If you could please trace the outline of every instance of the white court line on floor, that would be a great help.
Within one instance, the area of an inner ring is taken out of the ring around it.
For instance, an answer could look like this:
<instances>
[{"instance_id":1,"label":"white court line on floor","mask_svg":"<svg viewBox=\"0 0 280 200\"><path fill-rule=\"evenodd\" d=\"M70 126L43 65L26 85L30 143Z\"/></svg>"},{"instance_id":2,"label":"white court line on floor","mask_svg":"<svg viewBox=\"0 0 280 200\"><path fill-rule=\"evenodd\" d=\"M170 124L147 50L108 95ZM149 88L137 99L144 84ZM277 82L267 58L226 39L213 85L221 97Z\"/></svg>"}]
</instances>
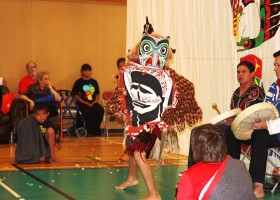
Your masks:
<instances>
[{"instance_id":1,"label":"white court line on floor","mask_svg":"<svg viewBox=\"0 0 280 200\"><path fill-rule=\"evenodd\" d=\"M17 198L21 198L22 197L13 190L5 184L4 184L2 180L0 181L0 185L13 195ZM23 200L22 198L21 200Z\"/></svg>"}]
</instances>

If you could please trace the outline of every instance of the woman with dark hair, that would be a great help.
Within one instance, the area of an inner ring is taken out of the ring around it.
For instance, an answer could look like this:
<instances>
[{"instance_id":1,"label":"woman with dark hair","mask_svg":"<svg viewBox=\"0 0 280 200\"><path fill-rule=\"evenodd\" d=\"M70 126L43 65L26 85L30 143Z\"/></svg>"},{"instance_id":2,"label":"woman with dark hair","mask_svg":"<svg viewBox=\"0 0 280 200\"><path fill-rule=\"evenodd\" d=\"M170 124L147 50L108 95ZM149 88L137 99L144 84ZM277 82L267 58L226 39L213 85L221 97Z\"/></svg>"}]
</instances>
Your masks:
<instances>
[{"instance_id":1,"label":"woman with dark hair","mask_svg":"<svg viewBox=\"0 0 280 200\"><path fill-rule=\"evenodd\" d=\"M227 146L224 134L220 128L211 124L206 124L195 128L192 134L191 142L193 153L193 158L196 164L184 172L179 182L178 187L177 200L192 200L201 198L203 195L203 199L244 199L248 200L255 199L253 192L251 179L245 165L242 161L233 159L229 156L227 156Z\"/></svg>"},{"instance_id":2,"label":"woman with dark hair","mask_svg":"<svg viewBox=\"0 0 280 200\"><path fill-rule=\"evenodd\" d=\"M75 81L74 86L73 84L72 92L73 96L77 99L79 107L85 120L85 122L86 128L88 133L93 136L101 136L101 132L100 125L102 121L104 113L104 110L102 106L98 103L100 95L100 92L98 83L95 79L91 78L92 72L92 67L88 64L83 64L80 72L82 77Z\"/></svg>"}]
</instances>

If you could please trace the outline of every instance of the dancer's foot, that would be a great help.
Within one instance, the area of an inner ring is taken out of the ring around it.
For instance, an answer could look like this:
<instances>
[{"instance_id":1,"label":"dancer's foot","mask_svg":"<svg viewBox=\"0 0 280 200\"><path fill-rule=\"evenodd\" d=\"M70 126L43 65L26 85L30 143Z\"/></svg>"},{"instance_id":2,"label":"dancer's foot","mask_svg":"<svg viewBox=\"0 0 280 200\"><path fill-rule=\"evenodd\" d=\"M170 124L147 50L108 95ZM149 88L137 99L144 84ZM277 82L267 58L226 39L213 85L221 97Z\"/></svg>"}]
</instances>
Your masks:
<instances>
[{"instance_id":1,"label":"dancer's foot","mask_svg":"<svg viewBox=\"0 0 280 200\"><path fill-rule=\"evenodd\" d=\"M151 194L144 198L138 199L141 200L161 200L161 196L157 193L153 195L151 195Z\"/></svg>"},{"instance_id":2,"label":"dancer's foot","mask_svg":"<svg viewBox=\"0 0 280 200\"><path fill-rule=\"evenodd\" d=\"M255 182L254 185L254 190L253 191L257 199L258 198L263 198L265 195L263 187L263 184Z\"/></svg>"},{"instance_id":3,"label":"dancer's foot","mask_svg":"<svg viewBox=\"0 0 280 200\"><path fill-rule=\"evenodd\" d=\"M134 186L138 185L139 181L136 179L132 181L127 180L121 184L117 186L115 186L115 189L119 190L123 190L127 188L127 187Z\"/></svg>"}]
</instances>

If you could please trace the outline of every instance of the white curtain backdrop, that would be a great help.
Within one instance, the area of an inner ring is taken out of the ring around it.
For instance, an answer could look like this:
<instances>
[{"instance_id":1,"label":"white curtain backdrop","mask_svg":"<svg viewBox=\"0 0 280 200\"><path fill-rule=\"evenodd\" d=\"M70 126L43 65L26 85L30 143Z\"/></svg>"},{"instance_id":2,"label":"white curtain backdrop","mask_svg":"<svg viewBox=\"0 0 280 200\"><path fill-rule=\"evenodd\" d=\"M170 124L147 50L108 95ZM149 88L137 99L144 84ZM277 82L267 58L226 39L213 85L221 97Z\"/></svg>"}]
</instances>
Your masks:
<instances>
[{"instance_id":1,"label":"white curtain backdrop","mask_svg":"<svg viewBox=\"0 0 280 200\"><path fill-rule=\"evenodd\" d=\"M260 46L253 49L241 52L237 52L236 42L233 36L232 13L230 0L127 0L127 50L132 48L141 38L146 17L148 17L156 32L166 36L170 36L170 46L176 50L173 68L179 73L194 83L197 100L203 111L203 123L209 122L209 120L217 115L216 111L212 109L212 104L216 103L221 112L229 111L230 99L234 90L239 86L236 77L236 66L239 62L240 58L249 54L253 54L259 57L263 62L263 81L266 92L272 82L277 79L273 70L273 53L280 49L279 32L271 39ZM245 9L246 15L242 17L240 29L240 35L255 37L258 35L260 26L258 8L258 0L255 4L248 5ZM188 153L185 149L183 154Z\"/></svg>"}]
</instances>

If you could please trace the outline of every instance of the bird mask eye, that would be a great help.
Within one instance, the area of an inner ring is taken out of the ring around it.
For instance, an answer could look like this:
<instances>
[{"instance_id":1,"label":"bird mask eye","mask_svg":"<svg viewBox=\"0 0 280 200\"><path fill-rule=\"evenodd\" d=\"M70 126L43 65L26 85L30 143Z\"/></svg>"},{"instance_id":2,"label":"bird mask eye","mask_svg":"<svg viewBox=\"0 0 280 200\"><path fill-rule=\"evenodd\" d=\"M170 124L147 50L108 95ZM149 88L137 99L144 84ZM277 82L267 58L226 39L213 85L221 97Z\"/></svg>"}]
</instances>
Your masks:
<instances>
[{"instance_id":1,"label":"bird mask eye","mask_svg":"<svg viewBox=\"0 0 280 200\"><path fill-rule=\"evenodd\" d=\"M143 51L145 52L149 52L151 48L151 46L147 43L146 42L143 46Z\"/></svg>"}]
</instances>

